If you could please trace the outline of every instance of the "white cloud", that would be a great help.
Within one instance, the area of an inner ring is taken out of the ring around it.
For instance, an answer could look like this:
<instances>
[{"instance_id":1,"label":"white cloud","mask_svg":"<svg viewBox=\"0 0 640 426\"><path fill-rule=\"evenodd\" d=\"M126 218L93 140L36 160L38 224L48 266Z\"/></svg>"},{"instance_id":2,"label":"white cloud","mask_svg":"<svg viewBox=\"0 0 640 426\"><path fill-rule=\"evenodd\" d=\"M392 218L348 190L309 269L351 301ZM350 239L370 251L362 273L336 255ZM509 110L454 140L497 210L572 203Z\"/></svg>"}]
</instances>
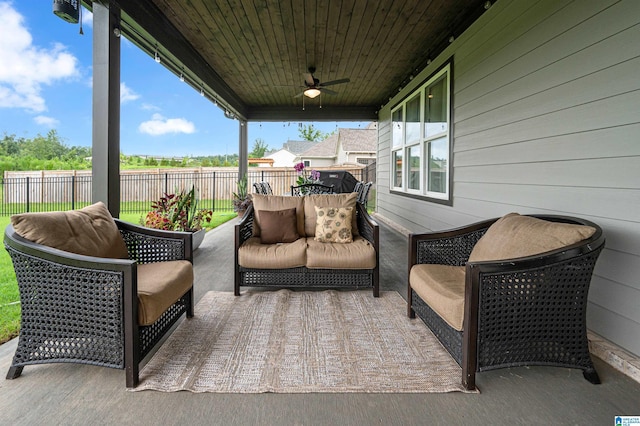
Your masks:
<instances>
[{"instance_id":1,"label":"white cloud","mask_svg":"<svg viewBox=\"0 0 640 426\"><path fill-rule=\"evenodd\" d=\"M158 111L160 110L160 108L152 104L144 103L143 102L141 109L145 110Z\"/></svg>"},{"instance_id":2,"label":"white cloud","mask_svg":"<svg viewBox=\"0 0 640 426\"><path fill-rule=\"evenodd\" d=\"M59 43L48 49L32 45L32 37L24 24L24 17L17 12L8 2L0 2L0 108L22 108L36 112L41 112L47 110L45 100L41 95L42 85L49 85L58 80L75 76L79 74L77 68L78 60Z\"/></svg>"},{"instance_id":3,"label":"white cloud","mask_svg":"<svg viewBox=\"0 0 640 426\"><path fill-rule=\"evenodd\" d=\"M131 89L123 82L121 82L120 87L120 99L121 103L124 103L138 99L140 96Z\"/></svg>"},{"instance_id":4,"label":"white cloud","mask_svg":"<svg viewBox=\"0 0 640 426\"><path fill-rule=\"evenodd\" d=\"M139 132L155 136L171 133L183 133L190 134L195 132L195 126L193 123L181 118L166 118L157 113L153 115L151 120L141 123L139 127Z\"/></svg>"},{"instance_id":5,"label":"white cloud","mask_svg":"<svg viewBox=\"0 0 640 426\"><path fill-rule=\"evenodd\" d=\"M34 117L34 121L38 124L44 126L51 127L55 127L59 122L58 120L52 117L45 116L41 115Z\"/></svg>"}]
</instances>

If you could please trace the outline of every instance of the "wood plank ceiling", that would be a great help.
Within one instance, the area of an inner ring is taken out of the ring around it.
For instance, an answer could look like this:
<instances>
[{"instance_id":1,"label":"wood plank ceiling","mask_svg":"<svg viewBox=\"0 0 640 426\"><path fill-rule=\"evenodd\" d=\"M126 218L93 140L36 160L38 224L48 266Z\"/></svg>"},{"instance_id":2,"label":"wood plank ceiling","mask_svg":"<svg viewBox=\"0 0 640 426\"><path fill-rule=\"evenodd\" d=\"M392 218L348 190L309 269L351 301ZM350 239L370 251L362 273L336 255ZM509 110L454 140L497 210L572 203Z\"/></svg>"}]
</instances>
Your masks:
<instances>
[{"instance_id":1,"label":"wood plank ceiling","mask_svg":"<svg viewBox=\"0 0 640 426\"><path fill-rule=\"evenodd\" d=\"M174 60L173 72L190 71L195 77L194 88L198 81L212 91L237 114L248 120L326 120L375 119L378 109L427 64L427 60L434 57L448 46L450 36L457 37L485 11L485 0L265 0L257 1L235 0L151 0L127 1L110 0L122 8L124 28L146 39L137 43L151 54L155 44L163 55ZM310 66L316 67L315 77L321 82L349 78L351 82L329 87L336 95L324 93L316 99L294 96L304 90L304 75Z\"/></svg>"}]
</instances>

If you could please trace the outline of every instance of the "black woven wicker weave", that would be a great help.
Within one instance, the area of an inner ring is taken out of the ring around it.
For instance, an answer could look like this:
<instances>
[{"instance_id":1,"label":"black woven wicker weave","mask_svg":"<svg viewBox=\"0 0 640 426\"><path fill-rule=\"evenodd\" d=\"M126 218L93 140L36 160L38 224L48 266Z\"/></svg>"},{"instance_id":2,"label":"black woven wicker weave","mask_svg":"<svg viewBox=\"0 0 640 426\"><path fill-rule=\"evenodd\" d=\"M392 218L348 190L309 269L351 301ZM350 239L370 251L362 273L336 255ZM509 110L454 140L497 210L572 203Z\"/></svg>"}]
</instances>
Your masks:
<instances>
[{"instance_id":1,"label":"black woven wicker weave","mask_svg":"<svg viewBox=\"0 0 640 426\"><path fill-rule=\"evenodd\" d=\"M330 194L334 193L334 185L325 185L317 183L310 183L306 184L302 184L297 186L291 185L291 196L300 196L312 194Z\"/></svg>"},{"instance_id":2,"label":"black woven wicker weave","mask_svg":"<svg viewBox=\"0 0 640 426\"><path fill-rule=\"evenodd\" d=\"M138 305L135 267L136 263L146 263L185 259L192 262L191 234L151 230L116 220L127 247L131 259L108 259L83 256L54 249L29 241L16 234L11 225L6 228L4 242L13 262L20 292L21 310L21 324L18 346L6 379L18 378L26 365L59 362L80 363L108 367L126 369L126 387L137 386L140 363L183 313L193 317L193 289L189 290L152 325L138 326Z\"/></svg>"},{"instance_id":3,"label":"black woven wicker weave","mask_svg":"<svg viewBox=\"0 0 640 426\"><path fill-rule=\"evenodd\" d=\"M453 329L444 321L409 287L408 315L412 317L417 313L463 368L463 384L470 389L475 388L475 372L492 369L528 365L547 365L582 369L586 379L594 383L600 383L589 353L586 325L587 295L594 267L605 241L601 228L592 222L572 217L532 215L543 220L592 226L597 230L592 237L567 247L530 257L492 262L466 262L474 245L496 218L447 232L411 235L409 245L409 272L413 265L423 263L455 265L466 265L466 282L463 333Z\"/></svg>"},{"instance_id":4,"label":"black woven wicker weave","mask_svg":"<svg viewBox=\"0 0 640 426\"><path fill-rule=\"evenodd\" d=\"M361 205L357 203L357 221L359 234L371 243L376 252L376 267L372 269L311 269L303 267L284 269L250 269L239 266L238 261L238 248L252 236L254 211L252 205L235 228L235 294L239 295L241 286L256 287L309 288L372 288L374 297L379 297L379 231L378 226L371 218Z\"/></svg>"}]
</instances>

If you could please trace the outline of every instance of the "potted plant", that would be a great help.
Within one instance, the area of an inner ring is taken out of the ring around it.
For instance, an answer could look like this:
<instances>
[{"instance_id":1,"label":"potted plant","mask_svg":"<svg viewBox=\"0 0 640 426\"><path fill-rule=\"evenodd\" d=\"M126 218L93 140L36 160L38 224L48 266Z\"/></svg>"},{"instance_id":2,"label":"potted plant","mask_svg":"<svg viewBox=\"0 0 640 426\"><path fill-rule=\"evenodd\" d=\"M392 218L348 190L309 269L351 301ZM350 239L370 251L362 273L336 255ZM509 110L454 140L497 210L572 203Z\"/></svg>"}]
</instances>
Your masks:
<instances>
[{"instance_id":1,"label":"potted plant","mask_svg":"<svg viewBox=\"0 0 640 426\"><path fill-rule=\"evenodd\" d=\"M201 244L206 230L202 227L206 223L210 223L212 218L213 212L209 210L198 208L198 200L196 194L195 187L193 186L188 192L184 190L171 194L165 193L158 201L152 202L151 206L152 210L148 212L142 224L147 227L164 230L189 232L193 232L193 251Z\"/></svg>"},{"instance_id":2,"label":"potted plant","mask_svg":"<svg viewBox=\"0 0 640 426\"><path fill-rule=\"evenodd\" d=\"M248 192L248 186L246 173L237 183L237 192L233 192L232 197L233 207L234 211L238 213L238 216L242 216L252 202L250 194Z\"/></svg>"},{"instance_id":3,"label":"potted plant","mask_svg":"<svg viewBox=\"0 0 640 426\"><path fill-rule=\"evenodd\" d=\"M322 181L320 179L320 172L315 170L311 170L308 174L305 170L305 166L303 162L301 162L294 165L294 168L298 175L296 181L296 185L298 186L306 184L322 184ZM301 194L304 195L307 193L307 190L301 188Z\"/></svg>"}]
</instances>

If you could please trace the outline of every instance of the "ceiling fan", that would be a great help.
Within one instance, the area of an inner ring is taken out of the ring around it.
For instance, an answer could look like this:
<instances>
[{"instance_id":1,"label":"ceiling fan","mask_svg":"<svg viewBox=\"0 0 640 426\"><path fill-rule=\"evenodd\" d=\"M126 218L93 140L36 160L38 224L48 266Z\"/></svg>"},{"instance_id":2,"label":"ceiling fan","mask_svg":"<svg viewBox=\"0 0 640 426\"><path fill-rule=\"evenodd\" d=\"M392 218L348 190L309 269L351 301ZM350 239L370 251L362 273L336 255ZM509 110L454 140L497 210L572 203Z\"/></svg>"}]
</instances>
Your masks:
<instances>
[{"instance_id":1,"label":"ceiling fan","mask_svg":"<svg viewBox=\"0 0 640 426\"><path fill-rule=\"evenodd\" d=\"M294 97L306 96L310 98L314 98L318 96L322 93L333 95L338 93L325 87L328 86L346 83L350 82L350 78L345 78L322 83L316 78L313 75L316 70L312 65L308 69L309 72L304 74L305 78L305 90Z\"/></svg>"}]
</instances>

